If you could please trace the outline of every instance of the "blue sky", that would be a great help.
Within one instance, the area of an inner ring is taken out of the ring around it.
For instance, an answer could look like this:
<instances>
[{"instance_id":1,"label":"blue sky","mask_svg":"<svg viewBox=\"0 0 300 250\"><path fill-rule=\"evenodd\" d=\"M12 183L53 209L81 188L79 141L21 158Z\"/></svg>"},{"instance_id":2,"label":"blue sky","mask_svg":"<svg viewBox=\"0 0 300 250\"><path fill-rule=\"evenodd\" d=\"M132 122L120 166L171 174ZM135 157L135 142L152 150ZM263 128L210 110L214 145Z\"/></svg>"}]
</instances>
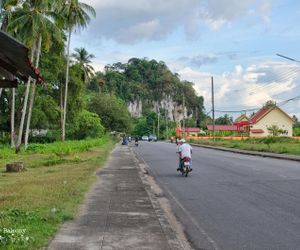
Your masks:
<instances>
[{"instance_id":1,"label":"blue sky","mask_svg":"<svg viewBox=\"0 0 300 250\"><path fill-rule=\"evenodd\" d=\"M121 0L81 0L95 7L97 14L85 31L77 32L73 37L71 48L83 47L96 56L93 63L95 69L102 70L105 65L117 62L126 62L132 57L146 58L164 61L173 72L179 73L182 80L188 80L195 83L194 87L198 94L204 96L206 112L211 111L211 100L210 77L214 76L215 88L215 105L217 110L239 111L246 109L259 108L262 104L271 99L281 103L286 100L300 95L300 64L275 56L279 53L300 60L300 1L294 0ZM300 100L296 99L280 107L291 115L296 115L300 120ZM225 115L221 112L217 112L216 116ZM236 117L239 113L228 113Z\"/></svg>"}]
</instances>

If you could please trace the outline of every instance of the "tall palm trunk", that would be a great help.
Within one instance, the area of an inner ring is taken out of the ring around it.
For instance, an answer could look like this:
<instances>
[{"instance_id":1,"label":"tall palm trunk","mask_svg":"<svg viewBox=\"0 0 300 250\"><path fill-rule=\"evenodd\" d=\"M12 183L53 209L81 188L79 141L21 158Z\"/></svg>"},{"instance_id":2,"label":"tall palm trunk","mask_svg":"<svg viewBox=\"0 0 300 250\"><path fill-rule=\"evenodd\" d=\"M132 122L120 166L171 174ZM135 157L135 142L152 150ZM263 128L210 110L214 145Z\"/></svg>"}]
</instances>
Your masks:
<instances>
[{"instance_id":1,"label":"tall palm trunk","mask_svg":"<svg viewBox=\"0 0 300 250\"><path fill-rule=\"evenodd\" d=\"M63 89L63 83L59 84L61 85L60 88L60 117L61 133L61 139L62 141L62 136L63 120L64 108L64 104L63 100L64 102Z\"/></svg>"},{"instance_id":2,"label":"tall palm trunk","mask_svg":"<svg viewBox=\"0 0 300 250\"><path fill-rule=\"evenodd\" d=\"M28 146L28 140L29 136L30 126L31 119L33 106L34 102L36 85L36 80L33 80L32 89L30 99L28 114L27 119L26 129L24 146L26 150ZM39 37L37 50L36 51L36 60L35 67L37 68L39 67L39 63L41 48L42 39L41 34Z\"/></svg>"},{"instance_id":3,"label":"tall palm trunk","mask_svg":"<svg viewBox=\"0 0 300 250\"><path fill-rule=\"evenodd\" d=\"M19 152L22 141L23 132L24 124L27 108L28 98L30 90L30 86L31 78L29 77L26 88L24 101L23 106L22 113L19 130L18 138L16 148L16 153L18 153ZM34 54L35 48L35 44L32 45L31 57L31 61L33 61Z\"/></svg>"},{"instance_id":4,"label":"tall palm trunk","mask_svg":"<svg viewBox=\"0 0 300 250\"><path fill-rule=\"evenodd\" d=\"M70 58L69 60L70 48L70 44L72 29L72 27L69 27L68 41L67 50L67 66L66 71L65 88L64 105L63 117L62 132L62 141L66 140L65 139L65 132L66 122L67 104L68 89L69 75L69 66Z\"/></svg>"},{"instance_id":5,"label":"tall palm trunk","mask_svg":"<svg viewBox=\"0 0 300 250\"><path fill-rule=\"evenodd\" d=\"M0 88L0 99L3 91L3 88Z\"/></svg>"},{"instance_id":6,"label":"tall palm trunk","mask_svg":"<svg viewBox=\"0 0 300 250\"><path fill-rule=\"evenodd\" d=\"M11 147L14 148L15 146L15 88L12 88L11 110Z\"/></svg>"}]
</instances>

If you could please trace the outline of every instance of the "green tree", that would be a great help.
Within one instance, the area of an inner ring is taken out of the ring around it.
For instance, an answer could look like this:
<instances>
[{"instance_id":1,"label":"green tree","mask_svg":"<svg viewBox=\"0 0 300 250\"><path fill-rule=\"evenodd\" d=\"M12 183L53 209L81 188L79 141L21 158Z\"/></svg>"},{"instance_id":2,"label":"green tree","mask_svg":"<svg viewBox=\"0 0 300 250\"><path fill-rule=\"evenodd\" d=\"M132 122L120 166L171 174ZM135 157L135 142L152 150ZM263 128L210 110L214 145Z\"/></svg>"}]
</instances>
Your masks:
<instances>
[{"instance_id":1,"label":"green tree","mask_svg":"<svg viewBox=\"0 0 300 250\"><path fill-rule=\"evenodd\" d=\"M292 118L293 120L293 128L300 128L300 122L299 122L297 117L296 117L294 114Z\"/></svg>"},{"instance_id":2,"label":"green tree","mask_svg":"<svg viewBox=\"0 0 300 250\"><path fill-rule=\"evenodd\" d=\"M1 23L1 30L3 31L7 31L7 27L13 10L20 2L19 0L2 0L0 3L0 9L1 15L0 13ZM11 147L15 147L14 133L15 135L15 96L16 92L14 87L11 90L12 93L11 98L11 119L10 123L11 133L10 138L11 136ZM4 89L0 88L0 97L1 99L2 90Z\"/></svg>"},{"instance_id":3,"label":"green tree","mask_svg":"<svg viewBox=\"0 0 300 250\"><path fill-rule=\"evenodd\" d=\"M225 116L217 117L219 118L215 119L215 124L218 125L231 125L233 122L233 117L231 117L227 114L223 115Z\"/></svg>"},{"instance_id":4,"label":"green tree","mask_svg":"<svg viewBox=\"0 0 300 250\"><path fill-rule=\"evenodd\" d=\"M89 54L86 50L85 48L75 48L76 53L73 53L72 56L73 57L75 58L77 64L78 63L80 65L83 72L82 78L85 83L87 83L87 81L89 81L94 74L94 68L89 64L93 61L90 60L96 57L92 54Z\"/></svg>"},{"instance_id":5,"label":"green tree","mask_svg":"<svg viewBox=\"0 0 300 250\"><path fill-rule=\"evenodd\" d=\"M38 68L42 45L48 50L51 45L52 39L60 41L61 39L61 31L54 21L57 16L57 6L54 1L46 0L42 1L34 0L28 0L23 2L23 4L15 10L12 16L12 21L8 24L8 29L13 30L22 41L31 46L31 61L35 60L35 67ZM27 83L21 121L20 123L18 139L16 147L18 151L19 146L20 148L22 138L24 121L27 109L27 104L30 88L30 79ZM25 148L27 148L28 142L30 124L35 94L35 87L36 89L35 81L33 81L27 120L25 139Z\"/></svg>"},{"instance_id":6,"label":"green tree","mask_svg":"<svg viewBox=\"0 0 300 250\"><path fill-rule=\"evenodd\" d=\"M120 99L113 95L103 93L95 96L91 101L89 110L94 113L98 114L101 119L102 123L107 130L112 131L126 132L130 132L132 128L132 120L130 115L127 109L127 105Z\"/></svg>"},{"instance_id":7,"label":"green tree","mask_svg":"<svg viewBox=\"0 0 300 250\"><path fill-rule=\"evenodd\" d=\"M68 0L63 3L63 6L61 12L62 15L65 19L65 25L68 34L67 53L66 77L65 80L65 93L64 102L62 130L62 141L66 140L65 139L65 127L66 123L67 103L68 91L69 77L70 49L71 35L74 29L79 28L77 29L85 28L89 22L90 18L89 14L95 16L96 14L95 10L88 4L82 3L77 0Z\"/></svg>"},{"instance_id":8,"label":"green tree","mask_svg":"<svg viewBox=\"0 0 300 250\"><path fill-rule=\"evenodd\" d=\"M136 136L140 136L147 135L151 133L152 133L152 129L147 122L147 121L146 117L142 117L138 119L137 120L135 124L134 123L134 127L133 134Z\"/></svg>"},{"instance_id":9,"label":"green tree","mask_svg":"<svg viewBox=\"0 0 300 250\"><path fill-rule=\"evenodd\" d=\"M281 129L276 125L272 125L268 127L267 128L270 134L274 137L280 135L285 134L288 132L285 130Z\"/></svg>"},{"instance_id":10,"label":"green tree","mask_svg":"<svg viewBox=\"0 0 300 250\"><path fill-rule=\"evenodd\" d=\"M101 120L97 114L90 112L86 110L82 110L79 114L77 118L74 123L74 133L75 139L83 139L89 137L93 138L100 137L104 134L104 132L105 128L101 125Z\"/></svg>"}]
</instances>

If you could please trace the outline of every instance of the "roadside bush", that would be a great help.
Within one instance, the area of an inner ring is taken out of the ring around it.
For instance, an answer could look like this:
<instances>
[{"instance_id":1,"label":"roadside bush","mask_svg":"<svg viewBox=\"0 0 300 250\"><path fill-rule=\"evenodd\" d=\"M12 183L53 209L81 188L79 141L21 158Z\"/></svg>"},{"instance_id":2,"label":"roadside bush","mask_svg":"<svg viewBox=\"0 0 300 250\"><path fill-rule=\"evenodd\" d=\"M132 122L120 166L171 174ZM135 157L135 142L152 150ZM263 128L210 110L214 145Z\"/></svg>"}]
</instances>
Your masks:
<instances>
[{"instance_id":1,"label":"roadside bush","mask_svg":"<svg viewBox=\"0 0 300 250\"><path fill-rule=\"evenodd\" d=\"M297 140L294 139L289 137L267 137L263 138L249 138L245 140L246 142L251 143L255 143L253 144L260 143L268 144L273 143L297 143Z\"/></svg>"},{"instance_id":2,"label":"roadside bush","mask_svg":"<svg viewBox=\"0 0 300 250\"><path fill-rule=\"evenodd\" d=\"M300 128L294 128L293 131L293 135L296 136L300 136Z\"/></svg>"},{"instance_id":3,"label":"roadside bush","mask_svg":"<svg viewBox=\"0 0 300 250\"><path fill-rule=\"evenodd\" d=\"M0 144L9 144L10 142L10 134L6 132L1 132L0 135Z\"/></svg>"},{"instance_id":4,"label":"roadside bush","mask_svg":"<svg viewBox=\"0 0 300 250\"><path fill-rule=\"evenodd\" d=\"M42 136L35 136L31 135L30 138L30 143L42 143L40 144L51 143L57 141L60 139L61 131L59 130L49 130L46 135Z\"/></svg>"},{"instance_id":5,"label":"roadside bush","mask_svg":"<svg viewBox=\"0 0 300 250\"><path fill-rule=\"evenodd\" d=\"M101 120L97 114L95 113L90 112L86 110L82 110L84 111L80 112L74 124L73 130L73 134L76 140L77 139L82 139L90 137L91 138L95 138L103 136L105 130L101 123Z\"/></svg>"}]
</instances>

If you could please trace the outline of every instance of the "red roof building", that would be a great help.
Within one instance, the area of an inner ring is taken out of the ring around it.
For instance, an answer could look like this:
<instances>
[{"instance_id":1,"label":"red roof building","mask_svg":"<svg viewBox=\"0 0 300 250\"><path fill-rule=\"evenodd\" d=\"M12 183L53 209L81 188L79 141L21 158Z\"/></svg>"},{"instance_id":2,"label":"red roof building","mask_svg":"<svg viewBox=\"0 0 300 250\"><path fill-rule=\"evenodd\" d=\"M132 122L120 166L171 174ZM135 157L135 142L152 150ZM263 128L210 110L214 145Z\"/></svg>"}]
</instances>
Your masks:
<instances>
[{"instance_id":1,"label":"red roof building","mask_svg":"<svg viewBox=\"0 0 300 250\"><path fill-rule=\"evenodd\" d=\"M190 136L198 136L199 131L200 133L200 128L183 128L177 127L176 129L176 133L177 137Z\"/></svg>"}]
</instances>

